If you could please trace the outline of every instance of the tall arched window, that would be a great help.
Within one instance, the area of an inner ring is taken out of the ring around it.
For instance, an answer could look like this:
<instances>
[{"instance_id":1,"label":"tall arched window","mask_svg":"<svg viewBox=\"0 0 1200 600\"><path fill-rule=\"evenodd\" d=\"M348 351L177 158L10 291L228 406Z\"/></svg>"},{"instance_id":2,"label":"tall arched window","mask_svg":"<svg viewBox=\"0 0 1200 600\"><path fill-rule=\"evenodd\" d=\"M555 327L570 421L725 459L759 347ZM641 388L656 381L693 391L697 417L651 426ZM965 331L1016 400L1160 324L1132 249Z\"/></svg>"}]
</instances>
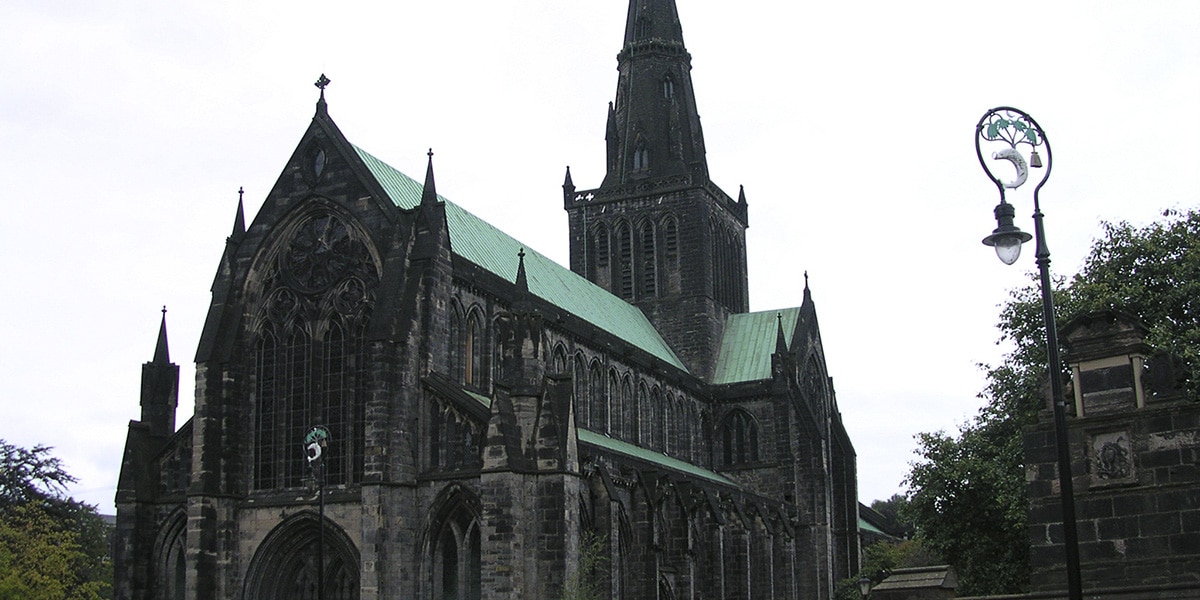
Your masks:
<instances>
[{"instance_id":1,"label":"tall arched window","mask_svg":"<svg viewBox=\"0 0 1200 600\"><path fill-rule=\"evenodd\" d=\"M277 483L278 461L277 451L283 440L277 439L280 428L276 421L280 413L281 395L276 378L278 371L277 358L278 343L272 331L268 330L263 332L258 344L256 356L256 396L257 404L255 414L255 461L254 486L257 490L275 487Z\"/></svg>"},{"instance_id":2,"label":"tall arched window","mask_svg":"<svg viewBox=\"0 0 1200 600\"><path fill-rule=\"evenodd\" d=\"M562 344L555 345L553 363L553 372L557 374L564 374L568 373L568 363L566 349Z\"/></svg>"},{"instance_id":3,"label":"tall arched window","mask_svg":"<svg viewBox=\"0 0 1200 600\"><path fill-rule=\"evenodd\" d=\"M589 423L590 430L603 433L608 431L608 400L606 396L606 382L599 362L593 362L589 370L589 400L591 412Z\"/></svg>"},{"instance_id":4,"label":"tall arched window","mask_svg":"<svg viewBox=\"0 0 1200 600\"><path fill-rule=\"evenodd\" d=\"M573 362L574 406L577 426L590 429L590 411L588 373L582 354L577 354Z\"/></svg>"},{"instance_id":5,"label":"tall arched window","mask_svg":"<svg viewBox=\"0 0 1200 600\"><path fill-rule=\"evenodd\" d=\"M594 250L593 265L593 280L598 282L602 285L609 281L610 275L608 271L610 267L611 251L609 232L607 227L603 224L599 224L595 228L593 235L593 246Z\"/></svg>"},{"instance_id":6,"label":"tall arched window","mask_svg":"<svg viewBox=\"0 0 1200 600\"><path fill-rule=\"evenodd\" d=\"M477 388L484 388L484 360L487 355L484 346L483 319L477 310L472 310L468 315L465 331L463 364L464 368L463 384Z\"/></svg>"},{"instance_id":7,"label":"tall arched window","mask_svg":"<svg viewBox=\"0 0 1200 600\"><path fill-rule=\"evenodd\" d=\"M609 373L608 382L609 414L609 427L605 430L614 437L621 438L621 429L623 408L619 377L615 369L610 369Z\"/></svg>"},{"instance_id":8,"label":"tall arched window","mask_svg":"<svg viewBox=\"0 0 1200 600\"><path fill-rule=\"evenodd\" d=\"M655 450L662 451L665 446L664 440L665 408L665 404L659 387L654 387L651 392L650 412L651 430L651 447Z\"/></svg>"},{"instance_id":9,"label":"tall arched window","mask_svg":"<svg viewBox=\"0 0 1200 600\"><path fill-rule=\"evenodd\" d=\"M464 318L457 302L451 300L449 314L449 338L448 342L450 375L453 381L461 383L465 382L465 331Z\"/></svg>"},{"instance_id":10,"label":"tall arched window","mask_svg":"<svg viewBox=\"0 0 1200 600\"><path fill-rule=\"evenodd\" d=\"M724 464L728 466L758 462L760 458L758 443L758 429L757 424L751 415L742 409L732 409L722 423L719 436L722 442L722 455Z\"/></svg>"},{"instance_id":11,"label":"tall arched window","mask_svg":"<svg viewBox=\"0 0 1200 600\"><path fill-rule=\"evenodd\" d=\"M631 441L635 444L640 444L648 442L650 436L643 430L647 421L644 415L648 408L648 392L645 383L641 381L637 388L637 394L634 408L631 414L632 419L631 428L633 437Z\"/></svg>"},{"instance_id":12,"label":"tall arched window","mask_svg":"<svg viewBox=\"0 0 1200 600\"><path fill-rule=\"evenodd\" d=\"M283 355L285 360L283 381L285 390L284 402L280 403L282 410L281 435L283 443L280 458L282 477L281 487L301 487L306 468L302 445L303 437L314 424L309 406L310 390L309 376L311 347L307 333L296 327L286 339Z\"/></svg>"},{"instance_id":13,"label":"tall arched window","mask_svg":"<svg viewBox=\"0 0 1200 600\"><path fill-rule=\"evenodd\" d=\"M619 294L623 299L633 299L633 278L632 239L629 223L622 223L617 226L617 249L618 253L617 262L619 274Z\"/></svg>"},{"instance_id":14,"label":"tall arched window","mask_svg":"<svg viewBox=\"0 0 1200 600\"><path fill-rule=\"evenodd\" d=\"M642 295L647 298L651 298L657 295L657 261L656 251L657 247L654 224L648 221L642 224L640 230L641 251L640 263Z\"/></svg>"},{"instance_id":15,"label":"tall arched window","mask_svg":"<svg viewBox=\"0 0 1200 600\"><path fill-rule=\"evenodd\" d=\"M628 373L622 378L621 389L621 410L618 414L618 419L620 434L621 438L625 440L633 439L636 435L635 430L630 427L636 425L636 419L630 416L636 412L633 399L632 386L632 381Z\"/></svg>"}]
</instances>

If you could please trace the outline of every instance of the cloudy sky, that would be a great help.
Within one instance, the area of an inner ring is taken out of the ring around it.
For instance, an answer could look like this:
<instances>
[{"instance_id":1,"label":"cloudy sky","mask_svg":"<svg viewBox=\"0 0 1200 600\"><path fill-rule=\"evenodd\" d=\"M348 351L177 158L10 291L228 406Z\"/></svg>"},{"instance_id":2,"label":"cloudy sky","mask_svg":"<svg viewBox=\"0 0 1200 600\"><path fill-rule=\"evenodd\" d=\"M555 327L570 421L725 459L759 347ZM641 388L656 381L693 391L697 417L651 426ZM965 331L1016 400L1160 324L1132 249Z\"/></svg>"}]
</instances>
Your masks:
<instances>
[{"instance_id":1,"label":"cloudy sky","mask_svg":"<svg viewBox=\"0 0 1200 600\"><path fill-rule=\"evenodd\" d=\"M568 254L560 184L568 164L580 189L598 186L603 174L606 103L613 97L625 1L497 0L342 2L223 0L201 2L16 0L6 3L0 41L0 177L4 211L0 240L0 437L21 445L50 444L80 481L70 491L110 513L128 419L138 418L140 364L151 359L162 306L167 305L172 358L183 367L179 423L192 414L192 358L241 186L252 218L309 123L318 94L311 82L326 72L330 113L349 140L411 175L421 175L427 148L434 147L439 192L562 263ZM714 180L731 194L744 184L750 208L749 267L753 311L799 305L808 270L841 410L858 452L860 496L865 503L900 491L918 432L954 428L975 414L983 378L977 364L999 361L1005 348L996 346L997 305L1035 269L1030 254L1006 268L978 241L992 229L997 194L974 158L973 127L985 110L1002 104L1023 108L1040 122L1053 144L1055 165L1042 197L1055 274L1074 273L1103 220L1153 221L1164 208L1194 208L1200 151L1194 138L1200 93L1200 2L727 2L678 0ZM1018 226L1031 231L1031 199L1017 193Z\"/></svg>"}]
</instances>

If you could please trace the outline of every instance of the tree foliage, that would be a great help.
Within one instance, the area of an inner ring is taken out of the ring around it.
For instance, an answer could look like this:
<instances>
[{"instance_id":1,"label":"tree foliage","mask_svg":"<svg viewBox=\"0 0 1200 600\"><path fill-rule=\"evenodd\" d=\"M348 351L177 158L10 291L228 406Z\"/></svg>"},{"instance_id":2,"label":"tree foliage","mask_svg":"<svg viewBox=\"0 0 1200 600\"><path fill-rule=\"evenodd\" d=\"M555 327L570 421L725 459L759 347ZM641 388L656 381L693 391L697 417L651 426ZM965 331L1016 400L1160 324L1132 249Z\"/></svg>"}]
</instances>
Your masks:
<instances>
[{"instance_id":1,"label":"tree foliage","mask_svg":"<svg viewBox=\"0 0 1200 600\"><path fill-rule=\"evenodd\" d=\"M607 554L608 548L608 536L600 536L590 531L585 531L580 538L579 560L577 570L569 577L565 583L562 596L563 600L598 600L604 596L603 577L606 573L609 563Z\"/></svg>"},{"instance_id":2,"label":"tree foliage","mask_svg":"<svg viewBox=\"0 0 1200 600\"><path fill-rule=\"evenodd\" d=\"M1021 440L1022 431L1046 404L1047 356L1040 290L1035 277L1033 284L1014 291L1000 312L999 341L1013 346L1003 365L986 367L987 383L981 395L987 402L972 421L961 426L956 436L940 432L919 434L918 460L907 477L911 513L923 542L950 560L959 575L959 594L992 594L1024 591L1028 584L1029 560L1026 515L1028 508ZM1068 280L1060 278L1053 287L1058 326L1089 312L1112 309L1138 317L1148 328L1147 343L1182 358L1188 366L1185 387L1194 398L1200 389L1196 368L1200 363L1200 209L1163 212L1164 220L1139 228L1126 222L1102 224L1102 236L1095 240L1080 272Z\"/></svg>"},{"instance_id":3,"label":"tree foliage","mask_svg":"<svg viewBox=\"0 0 1200 600\"><path fill-rule=\"evenodd\" d=\"M108 549L107 528L93 506L76 501L65 495L66 487L75 480L45 445L27 449L0 440L0 600L35 599L91 600L111 597L112 568Z\"/></svg>"},{"instance_id":4,"label":"tree foliage","mask_svg":"<svg viewBox=\"0 0 1200 600\"><path fill-rule=\"evenodd\" d=\"M909 501L906 495L898 493L886 500L873 500L869 507L884 517L884 531L896 535L904 539L910 539L916 534L916 527L909 510Z\"/></svg>"}]
</instances>

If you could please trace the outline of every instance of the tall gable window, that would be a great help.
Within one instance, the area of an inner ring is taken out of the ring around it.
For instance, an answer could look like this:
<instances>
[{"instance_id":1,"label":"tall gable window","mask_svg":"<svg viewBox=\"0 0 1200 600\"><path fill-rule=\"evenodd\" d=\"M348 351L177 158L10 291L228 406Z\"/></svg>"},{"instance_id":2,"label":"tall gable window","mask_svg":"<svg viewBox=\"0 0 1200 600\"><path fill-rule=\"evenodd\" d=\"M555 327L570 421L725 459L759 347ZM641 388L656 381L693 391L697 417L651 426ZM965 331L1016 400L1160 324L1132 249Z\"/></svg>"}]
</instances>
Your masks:
<instances>
[{"instance_id":1,"label":"tall gable window","mask_svg":"<svg viewBox=\"0 0 1200 600\"><path fill-rule=\"evenodd\" d=\"M362 333L373 306L373 291L379 277L376 264L362 236L333 213L317 213L301 221L267 267L259 311L252 330L254 362L253 487L260 490L301 487L307 472L302 445L305 433L313 426L323 425L331 431L330 445L325 454L326 479L331 485L361 481L363 456L363 422L367 373Z\"/></svg>"},{"instance_id":2,"label":"tall gable window","mask_svg":"<svg viewBox=\"0 0 1200 600\"><path fill-rule=\"evenodd\" d=\"M726 417L721 426L719 437L723 445L722 454L724 464L729 466L759 462L760 458L758 443L758 429L757 424L751 415L742 409L734 409Z\"/></svg>"}]
</instances>

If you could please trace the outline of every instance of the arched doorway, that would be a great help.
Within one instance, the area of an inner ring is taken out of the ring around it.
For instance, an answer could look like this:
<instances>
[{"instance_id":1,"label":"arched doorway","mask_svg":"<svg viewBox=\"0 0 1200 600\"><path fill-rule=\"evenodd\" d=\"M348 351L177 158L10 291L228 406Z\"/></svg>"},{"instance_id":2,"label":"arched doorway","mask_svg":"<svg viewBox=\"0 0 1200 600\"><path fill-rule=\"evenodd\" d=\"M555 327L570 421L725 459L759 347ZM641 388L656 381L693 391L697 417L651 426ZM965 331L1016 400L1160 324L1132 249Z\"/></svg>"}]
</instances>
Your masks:
<instances>
[{"instance_id":1,"label":"arched doorway","mask_svg":"<svg viewBox=\"0 0 1200 600\"><path fill-rule=\"evenodd\" d=\"M318 516L311 512L304 512L288 518L269 533L255 554L247 574L244 598L248 600L316 600L318 596ZM324 534L324 600L359 600L359 554L353 543L337 525L326 519Z\"/></svg>"}]
</instances>

